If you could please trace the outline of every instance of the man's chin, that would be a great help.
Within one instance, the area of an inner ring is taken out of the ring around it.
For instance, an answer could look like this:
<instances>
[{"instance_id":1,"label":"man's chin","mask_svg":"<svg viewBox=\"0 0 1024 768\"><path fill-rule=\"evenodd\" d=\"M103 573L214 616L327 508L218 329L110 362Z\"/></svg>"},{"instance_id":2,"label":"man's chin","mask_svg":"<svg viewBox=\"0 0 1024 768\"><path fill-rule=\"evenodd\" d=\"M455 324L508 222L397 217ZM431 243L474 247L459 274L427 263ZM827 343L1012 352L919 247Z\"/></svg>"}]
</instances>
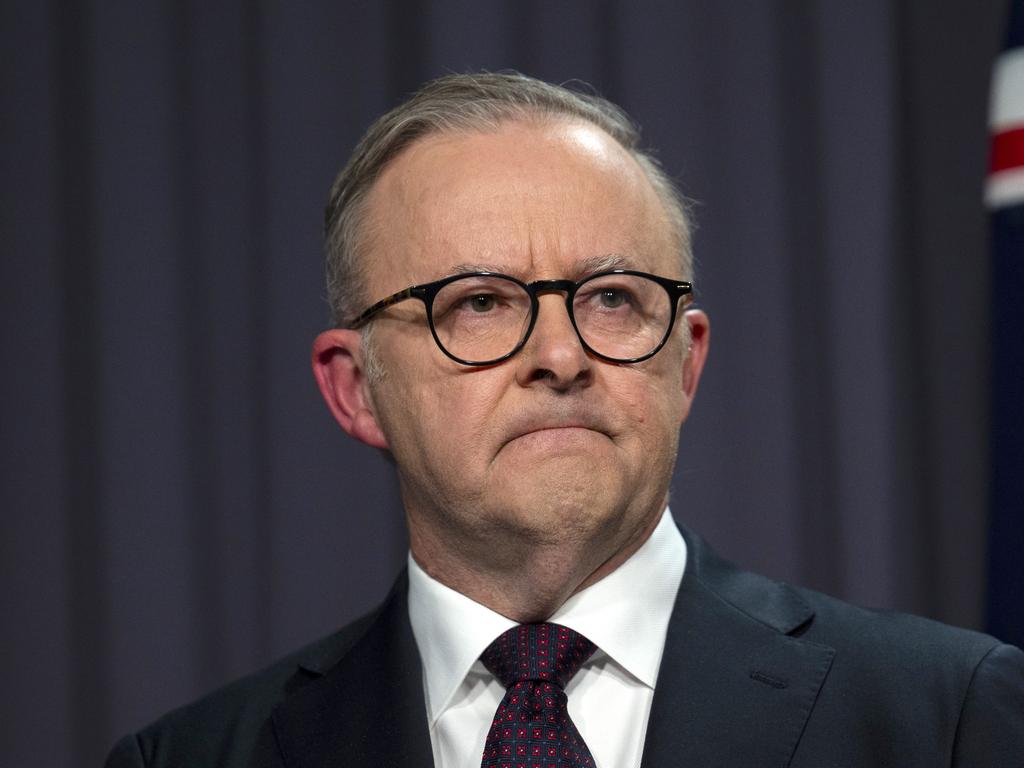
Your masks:
<instances>
[{"instance_id":1,"label":"man's chin","mask_svg":"<svg viewBox=\"0 0 1024 768\"><path fill-rule=\"evenodd\" d=\"M591 467L581 467L579 462L559 460L546 463L543 469L536 468L521 475L516 482L502 489L494 498L496 521L525 535L555 543L568 539L585 538L606 527L622 514L621 487L606 473L602 475ZM505 499L504 505L498 499Z\"/></svg>"}]
</instances>

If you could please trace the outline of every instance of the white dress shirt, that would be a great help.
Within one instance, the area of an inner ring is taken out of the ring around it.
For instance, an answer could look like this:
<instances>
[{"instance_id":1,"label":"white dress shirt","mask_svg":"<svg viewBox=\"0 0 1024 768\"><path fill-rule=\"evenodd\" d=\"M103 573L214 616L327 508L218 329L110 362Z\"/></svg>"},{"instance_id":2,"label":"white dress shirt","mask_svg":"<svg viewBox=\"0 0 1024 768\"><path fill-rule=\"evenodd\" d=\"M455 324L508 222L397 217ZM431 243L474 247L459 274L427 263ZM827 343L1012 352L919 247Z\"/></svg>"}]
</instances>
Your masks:
<instances>
[{"instance_id":1,"label":"white dress shirt","mask_svg":"<svg viewBox=\"0 0 1024 768\"><path fill-rule=\"evenodd\" d=\"M651 536L624 564L603 579L571 597L548 620L578 631L599 646L596 652L566 686L569 714L592 752L598 768L627 768L640 765L646 729L672 608L684 572L687 553L685 543L667 508ZM409 555L409 609L412 628L423 663L425 699L435 766L439 768L463 768L479 766L487 733L505 690L478 659L489 643L516 623L429 577Z\"/></svg>"}]
</instances>

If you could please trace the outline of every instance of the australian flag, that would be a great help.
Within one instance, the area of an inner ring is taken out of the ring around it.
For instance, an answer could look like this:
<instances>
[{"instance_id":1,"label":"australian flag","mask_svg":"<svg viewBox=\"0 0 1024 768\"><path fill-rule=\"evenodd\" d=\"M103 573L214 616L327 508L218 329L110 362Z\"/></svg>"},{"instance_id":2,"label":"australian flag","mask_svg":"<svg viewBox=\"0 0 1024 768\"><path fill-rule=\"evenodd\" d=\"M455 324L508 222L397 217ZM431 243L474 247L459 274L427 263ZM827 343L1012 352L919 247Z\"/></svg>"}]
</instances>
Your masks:
<instances>
[{"instance_id":1,"label":"australian flag","mask_svg":"<svg viewBox=\"0 0 1024 768\"><path fill-rule=\"evenodd\" d=\"M986 200L992 218L993 394L993 466L992 502L990 522L988 628L992 635L1024 647L1024 0L1012 0L1006 48L996 62L993 75L990 124L992 135L991 163L986 186Z\"/></svg>"}]
</instances>

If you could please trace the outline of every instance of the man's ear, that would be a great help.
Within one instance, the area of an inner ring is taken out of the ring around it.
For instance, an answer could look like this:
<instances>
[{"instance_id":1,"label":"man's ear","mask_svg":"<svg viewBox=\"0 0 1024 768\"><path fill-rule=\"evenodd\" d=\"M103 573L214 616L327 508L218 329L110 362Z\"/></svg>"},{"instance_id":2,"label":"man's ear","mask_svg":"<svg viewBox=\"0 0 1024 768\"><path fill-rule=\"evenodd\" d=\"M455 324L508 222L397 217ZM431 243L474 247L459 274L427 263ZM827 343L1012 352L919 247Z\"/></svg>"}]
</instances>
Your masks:
<instances>
[{"instance_id":1,"label":"man's ear","mask_svg":"<svg viewBox=\"0 0 1024 768\"><path fill-rule=\"evenodd\" d=\"M684 319L689 326L690 344L684 363L682 382L683 388L687 401L687 412L696 394L702 370L708 354L710 335L710 320L702 310L690 310L685 312Z\"/></svg>"},{"instance_id":2,"label":"man's ear","mask_svg":"<svg viewBox=\"0 0 1024 768\"><path fill-rule=\"evenodd\" d=\"M349 435L371 446L384 449L388 448L387 442L378 422L369 392L363 361L361 334L357 331L342 329L332 329L319 334L312 345L312 368L321 393L334 418Z\"/></svg>"}]
</instances>

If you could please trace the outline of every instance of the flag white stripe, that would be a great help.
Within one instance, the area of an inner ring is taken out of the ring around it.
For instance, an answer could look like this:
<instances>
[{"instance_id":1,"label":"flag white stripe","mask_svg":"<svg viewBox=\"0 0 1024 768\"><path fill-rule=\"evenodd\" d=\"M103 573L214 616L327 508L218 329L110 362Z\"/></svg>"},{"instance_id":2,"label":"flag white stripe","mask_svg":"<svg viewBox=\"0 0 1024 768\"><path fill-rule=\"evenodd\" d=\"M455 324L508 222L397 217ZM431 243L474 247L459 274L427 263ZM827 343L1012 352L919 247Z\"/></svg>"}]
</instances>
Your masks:
<instances>
[{"instance_id":1,"label":"flag white stripe","mask_svg":"<svg viewBox=\"0 0 1024 768\"><path fill-rule=\"evenodd\" d=\"M1013 168L992 174L987 179L985 191L985 201L987 206L993 210L1014 205L1024 204L1024 168Z\"/></svg>"},{"instance_id":2,"label":"flag white stripe","mask_svg":"<svg viewBox=\"0 0 1024 768\"><path fill-rule=\"evenodd\" d=\"M992 84L990 126L995 132L1014 126L1024 125L1024 48L1014 48L1005 52L998 58L994 67Z\"/></svg>"}]
</instances>

